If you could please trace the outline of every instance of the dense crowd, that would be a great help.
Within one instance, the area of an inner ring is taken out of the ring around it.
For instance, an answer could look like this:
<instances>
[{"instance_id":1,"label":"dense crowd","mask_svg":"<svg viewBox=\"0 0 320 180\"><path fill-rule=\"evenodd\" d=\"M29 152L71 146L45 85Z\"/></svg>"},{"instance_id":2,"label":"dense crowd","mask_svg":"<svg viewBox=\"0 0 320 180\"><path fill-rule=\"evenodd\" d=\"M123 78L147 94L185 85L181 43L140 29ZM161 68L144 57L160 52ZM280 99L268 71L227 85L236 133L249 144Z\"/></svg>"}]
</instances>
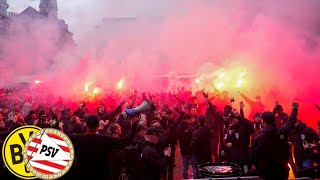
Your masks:
<instances>
[{"instance_id":1,"label":"dense crowd","mask_svg":"<svg viewBox=\"0 0 320 180\"><path fill-rule=\"evenodd\" d=\"M292 112L288 114L284 112L282 106L276 101L272 111L267 111L259 96L252 100L244 94L240 93L241 98L250 106L250 114L246 116L244 102L235 103L234 99L229 97L226 91L216 94L208 94L202 91L197 92L195 97L191 91L183 90L176 93L162 93L153 95L135 92L125 97L113 94L100 100L81 101L76 109L72 101L65 102L61 97L56 102L48 99L39 102L29 95L22 98L14 98L8 95L3 95L1 99L0 118L0 139L1 145L8 134L17 127L28 125L38 126L42 128L55 128L61 130L69 136L75 148L75 160L73 166L63 179L119 179L119 177L128 177L132 179L152 180L161 179L174 179L174 168L176 164L176 151L180 151L182 159L182 175L184 179L193 178L202 178L197 166L210 162L222 162L231 163L241 166L241 175L256 175L266 179L286 179L289 174L289 164L296 177L307 175L305 170L312 168L319 163L319 156L317 152L319 148L320 122L316 131L297 118L299 106L297 102L292 104ZM128 114L129 110L139 106L144 101L148 102L149 108L141 113ZM1 163L1 174L11 174ZM188 170L190 165L193 169L191 174ZM200 93L204 101L199 100Z\"/></svg>"}]
</instances>

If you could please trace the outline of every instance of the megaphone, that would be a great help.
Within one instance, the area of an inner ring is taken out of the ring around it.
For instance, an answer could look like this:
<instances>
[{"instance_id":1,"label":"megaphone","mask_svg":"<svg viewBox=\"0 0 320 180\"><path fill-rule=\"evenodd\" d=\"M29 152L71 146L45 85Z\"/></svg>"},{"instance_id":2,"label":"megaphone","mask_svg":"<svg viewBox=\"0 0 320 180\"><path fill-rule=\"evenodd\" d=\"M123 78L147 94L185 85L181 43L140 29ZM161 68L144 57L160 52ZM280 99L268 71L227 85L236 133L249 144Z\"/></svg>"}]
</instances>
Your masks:
<instances>
[{"instance_id":1,"label":"megaphone","mask_svg":"<svg viewBox=\"0 0 320 180\"><path fill-rule=\"evenodd\" d=\"M150 103L148 101L144 100L138 107L126 110L125 111L126 117L128 118L138 114L144 113L142 114L150 114L152 111L152 107Z\"/></svg>"}]
</instances>

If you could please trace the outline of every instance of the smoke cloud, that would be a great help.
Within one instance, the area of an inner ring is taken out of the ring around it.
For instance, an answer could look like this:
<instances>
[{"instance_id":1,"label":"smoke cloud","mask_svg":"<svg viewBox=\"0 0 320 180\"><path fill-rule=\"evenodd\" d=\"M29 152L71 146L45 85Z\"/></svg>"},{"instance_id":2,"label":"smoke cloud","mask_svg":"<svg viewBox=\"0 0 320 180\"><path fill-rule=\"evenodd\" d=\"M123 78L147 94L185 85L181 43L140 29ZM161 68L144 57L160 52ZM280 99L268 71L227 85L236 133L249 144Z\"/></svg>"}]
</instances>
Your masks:
<instances>
[{"instance_id":1,"label":"smoke cloud","mask_svg":"<svg viewBox=\"0 0 320 180\"><path fill-rule=\"evenodd\" d=\"M232 1L174 1L164 0L152 1L144 0L139 2L126 0L122 1L111 0L107 1L97 0L88 1L77 0L59 1L59 17L65 19L74 35L78 45L76 50L67 52L63 51L50 61L43 57L57 51L54 45L56 27L47 21L44 25L34 24L46 29L33 31L20 30L15 40L6 42L6 55L0 63L1 69L10 69L7 81L18 75L36 72L46 78L48 83L53 85L57 94L66 96L70 96L83 87L85 82L91 82L104 88L114 89L119 79L124 79L124 87L128 89L138 89L144 91L168 90L159 75L168 75L190 74L195 76L191 83L193 89L211 88L208 84L212 83L217 86L219 73L226 72L225 86L232 96L238 97L238 89L252 98L259 94L270 111L276 99L289 111L291 102L295 100L299 101L301 105L301 112L299 117L311 124L317 119L318 115L312 104L320 102L320 80L316 77L320 63L319 38L320 29L319 0L312 0L302 1L298 0L284 1L250 0L245 2L236 0ZM242 70L246 72L243 86L236 88L237 76ZM168 82L172 88L176 88L180 82L177 78L171 77ZM207 82L196 83L195 78L204 78ZM131 19L115 20L109 18L134 17ZM21 49L17 55L16 49ZM41 32L49 33L44 36ZM31 38L37 41L32 43ZM20 27L16 25L13 30Z\"/></svg>"}]
</instances>

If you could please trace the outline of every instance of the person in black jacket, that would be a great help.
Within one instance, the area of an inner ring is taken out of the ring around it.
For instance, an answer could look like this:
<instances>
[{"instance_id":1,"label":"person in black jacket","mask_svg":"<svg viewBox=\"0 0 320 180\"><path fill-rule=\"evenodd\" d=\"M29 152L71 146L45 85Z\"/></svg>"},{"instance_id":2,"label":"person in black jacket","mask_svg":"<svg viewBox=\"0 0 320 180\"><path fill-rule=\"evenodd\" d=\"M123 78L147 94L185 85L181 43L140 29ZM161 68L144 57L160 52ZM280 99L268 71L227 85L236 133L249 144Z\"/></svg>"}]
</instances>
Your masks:
<instances>
[{"instance_id":1,"label":"person in black jacket","mask_svg":"<svg viewBox=\"0 0 320 180\"><path fill-rule=\"evenodd\" d=\"M276 179L279 180L283 179L287 179L289 175L289 170L288 163L290 154L288 144L288 138L296 120L297 115L298 111L298 104L293 102L293 109L290 116L288 120L284 125L279 128L276 127L275 120L275 115L271 112L265 112L261 115L262 123L264 127L261 132L254 139L251 148L251 160L256 169L254 170L256 175L258 175L266 180L272 180ZM254 175L253 171L250 172Z\"/></svg>"},{"instance_id":2,"label":"person in black jacket","mask_svg":"<svg viewBox=\"0 0 320 180\"><path fill-rule=\"evenodd\" d=\"M275 115L276 120L275 121L278 128L284 125L288 119L289 118L288 114L286 114L283 110L282 106L276 100L275 105L273 111L273 112ZM293 159L292 152L292 143L289 143L290 146L289 147L290 154L289 163L291 167L293 173L296 178L297 176L297 169L295 163Z\"/></svg>"},{"instance_id":3,"label":"person in black jacket","mask_svg":"<svg viewBox=\"0 0 320 180\"><path fill-rule=\"evenodd\" d=\"M209 97L207 93L203 93L204 98L205 97L207 104L206 117L208 120L208 126L210 127L212 135L211 142L212 153L214 157L214 161L217 162L219 162L219 143L221 131L221 127L224 122L223 118L222 113L221 113L217 111L217 107L211 103L208 97Z\"/></svg>"},{"instance_id":4,"label":"person in black jacket","mask_svg":"<svg viewBox=\"0 0 320 180\"><path fill-rule=\"evenodd\" d=\"M260 133L263 127L261 121L261 114L260 112L256 112L258 113L254 114L253 119L254 120L253 125L253 130L252 139L258 134ZM240 114L244 119L245 117L244 112L243 108L244 110L244 105L243 101L240 101Z\"/></svg>"},{"instance_id":5,"label":"person in black jacket","mask_svg":"<svg viewBox=\"0 0 320 180\"><path fill-rule=\"evenodd\" d=\"M211 130L206 124L206 120L205 116L201 115L198 118L199 128L193 133L190 145L191 147L191 151L195 157L196 164L197 166L204 163L211 162L212 162L212 158L211 141ZM199 173L198 171L197 176ZM200 177L195 177L198 178Z\"/></svg>"},{"instance_id":6,"label":"person in black jacket","mask_svg":"<svg viewBox=\"0 0 320 180\"><path fill-rule=\"evenodd\" d=\"M317 144L318 142L318 137L315 131L310 127L309 127L304 123L302 123L299 119L294 125L293 131L292 132L289 138L289 142L293 143L294 148L294 152L295 164L298 172L305 168L309 168L313 166L313 161L312 159L313 153L304 150L304 144Z\"/></svg>"},{"instance_id":7,"label":"person in black jacket","mask_svg":"<svg viewBox=\"0 0 320 180\"><path fill-rule=\"evenodd\" d=\"M176 133L176 129L182 120L183 117L185 113L186 106L185 104L182 108L182 112L180 114L179 118L175 121L173 121L173 115L171 110L169 109L163 109L162 111L162 115L160 123L161 124L166 136L168 145L171 147L171 155L169 159L168 163L165 168L165 179L172 180L173 180L173 171L175 160L175 152L177 140Z\"/></svg>"},{"instance_id":8,"label":"person in black jacket","mask_svg":"<svg viewBox=\"0 0 320 180\"><path fill-rule=\"evenodd\" d=\"M252 122L249 121L241 116L237 110L233 109L229 114L224 115L229 117L230 126L229 127L229 131L226 140L226 145L230 150L230 162L238 164L239 166L243 168L243 172L247 172L251 167L250 168L249 155L249 148L251 135L253 132L253 126Z\"/></svg>"},{"instance_id":9,"label":"person in black jacket","mask_svg":"<svg viewBox=\"0 0 320 180\"><path fill-rule=\"evenodd\" d=\"M227 147L226 144L227 137L229 132L228 132L230 124L229 119L229 115L232 110L232 108L230 105L226 105L224 108L224 112L223 117L224 123L221 125L220 130L220 152L219 156L220 162L230 162L230 148Z\"/></svg>"},{"instance_id":10,"label":"person in black jacket","mask_svg":"<svg viewBox=\"0 0 320 180\"><path fill-rule=\"evenodd\" d=\"M193 178L197 178L198 177L197 172L197 168L196 166L194 157L191 152L190 147L191 140L194 129L192 126L190 126L193 117L188 114L185 114L183 118L183 120L179 125L176 131L177 137L179 141L180 147L180 151L182 156L183 166L183 178L185 179L189 179L188 175L189 163L191 163L193 170Z\"/></svg>"},{"instance_id":11,"label":"person in black jacket","mask_svg":"<svg viewBox=\"0 0 320 180\"><path fill-rule=\"evenodd\" d=\"M67 134L71 134L73 133L71 123L70 121L73 115L72 110L70 109L65 109L67 110L62 110L61 113L61 117L60 122L62 122L63 126L63 132Z\"/></svg>"},{"instance_id":12,"label":"person in black jacket","mask_svg":"<svg viewBox=\"0 0 320 180\"><path fill-rule=\"evenodd\" d=\"M77 168L77 179L112 179L112 174L111 174L109 165L110 159L110 154L112 150L117 148L119 149L123 148L127 146L131 143L135 133L137 122L133 122L131 132L127 137L123 138L112 137L98 134L97 133L100 118L96 115L88 115L86 123L88 128L86 133L82 135L68 135L73 143L75 151L76 164Z\"/></svg>"},{"instance_id":13,"label":"person in black jacket","mask_svg":"<svg viewBox=\"0 0 320 180\"><path fill-rule=\"evenodd\" d=\"M298 172L298 177L308 177L320 179L320 166L319 168L320 161L320 140L317 142L319 143L304 143L303 145L305 153L312 154L313 154L313 161L318 165L311 168L310 168L302 169L304 170ZM317 133L318 139L320 139L320 121L318 121L317 124Z\"/></svg>"},{"instance_id":14,"label":"person in black jacket","mask_svg":"<svg viewBox=\"0 0 320 180\"><path fill-rule=\"evenodd\" d=\"M169 147L164 150L164 156L162 159L161 157L157 151L155 147L158 141L158 134L157 136L158 130L153 127L149 127L146 132L145 141L142 146L143 146L141 153L141 157L144 165L144 169L143 167L144 172L140 178L138 179L145 180L160 180L160 176L164 166L167 162L168 161L170 156L171 156L171 148Z\"/></svg>"}]
</instances>

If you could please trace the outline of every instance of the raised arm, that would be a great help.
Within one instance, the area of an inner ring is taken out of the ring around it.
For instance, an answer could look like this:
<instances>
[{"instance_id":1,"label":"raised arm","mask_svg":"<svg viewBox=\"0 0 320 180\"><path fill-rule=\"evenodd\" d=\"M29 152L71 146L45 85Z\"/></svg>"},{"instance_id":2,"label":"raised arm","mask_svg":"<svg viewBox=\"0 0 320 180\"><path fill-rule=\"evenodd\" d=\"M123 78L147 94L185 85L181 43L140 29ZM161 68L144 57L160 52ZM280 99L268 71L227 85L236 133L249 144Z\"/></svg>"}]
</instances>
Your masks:
<instances>
[{"instance_id":1,"label":"raised arm","mask_svg":"<svg viewBox=\"0 0 320 180\"><path fill-rule=\"evenodd\" d=\"M240 95L250 106L253 105L254 102L248 97L242 93L240 93Z\"/></svg>"},{"instance_id":2,"label":"raised arm","mask_svg":"<svg viewBox=\"0 0 320 180\"><path fill-rule=\"evenodd\" d=\"M282 135L283 135L287 138L289 137L290 133L293 128L296 121L297 121L298 107L299 107L298 103L294 102L293 101L292 106L293 108L290 115L288 120L284 125L280 127L280 131Z\"/></svg>"},{"instance_id":3,"label":"raised arm","mask_svg":"<svg viewBox=\"0 0 320 180\"><path fill-rule=\"evenodd\" d=\"M123 101L119 104L121 105L118 105L116 109L115 109L109 113L107 113L101 118L104 120L109 120L111 124L112 123L115 121L115 118L120 112L121 114L122 108L124 101Z\"/></svg>"},{"instance_id":4,"label":"raised arm","mask_svg":"<svg viewBox=\"0 0 320 180\"><path fill-rule=\"evenodd\" d=\"M217 122L222 124L223 123L223 119L222 117L217 111L216 107L214 107L214 106L210 100L207 93L204 92L203 95L205 97L207 105L207 109L206 113L207 115L209 114L215 117L214 120L215 121L219 121ZM211 125L213 126L212 123Z\"/></svg>"},{"instance_id":5,"label":"raised arm","mask_svg":"<svg viewBox=\"0 0 320 180\"><path fill-rule=\"evenodd\" d=\"M188 105L186 103L184 106L183 104L182 110L178 119L174 124L174 129L176 129L182 120L184 115L185 115L185 110L186 112L185 108L186 109Z\"/></svg>"},{"instance_id":6,"label":"raised arm","mask_svg":"<svg viewBox=\"0 0 320 180\"><path fill-rule=\"evenodd\" d=\"M119 148L123 148L131 144L135 135L136 131L136 128L138 124L139 120L132 122L132 125L128 135L125 137L120 137L120 138L108 136L104 136L103 138L103 142L104 142L106 146Z\"/></svg>"},{"instance_id":7,"label":"raised arm","mask_svg":"<svg viewBox=\"0 0 320 180\"><path fill-rule=\"evenodd\" d=\"M243 101L240 101L240 115L244 118L245 118L244 113L244 109L243 111L244 105Z\"/></svg>"},{"instance_id":8,"label":"raised arm","mask_svg":"<svg viewBox=\"0 0 320 180\"><path fill-rule=\"evenodd\" d=\"M187 103L175 95L173 96L182 104L184 104Z\"/></svg>"}]
</instances>

